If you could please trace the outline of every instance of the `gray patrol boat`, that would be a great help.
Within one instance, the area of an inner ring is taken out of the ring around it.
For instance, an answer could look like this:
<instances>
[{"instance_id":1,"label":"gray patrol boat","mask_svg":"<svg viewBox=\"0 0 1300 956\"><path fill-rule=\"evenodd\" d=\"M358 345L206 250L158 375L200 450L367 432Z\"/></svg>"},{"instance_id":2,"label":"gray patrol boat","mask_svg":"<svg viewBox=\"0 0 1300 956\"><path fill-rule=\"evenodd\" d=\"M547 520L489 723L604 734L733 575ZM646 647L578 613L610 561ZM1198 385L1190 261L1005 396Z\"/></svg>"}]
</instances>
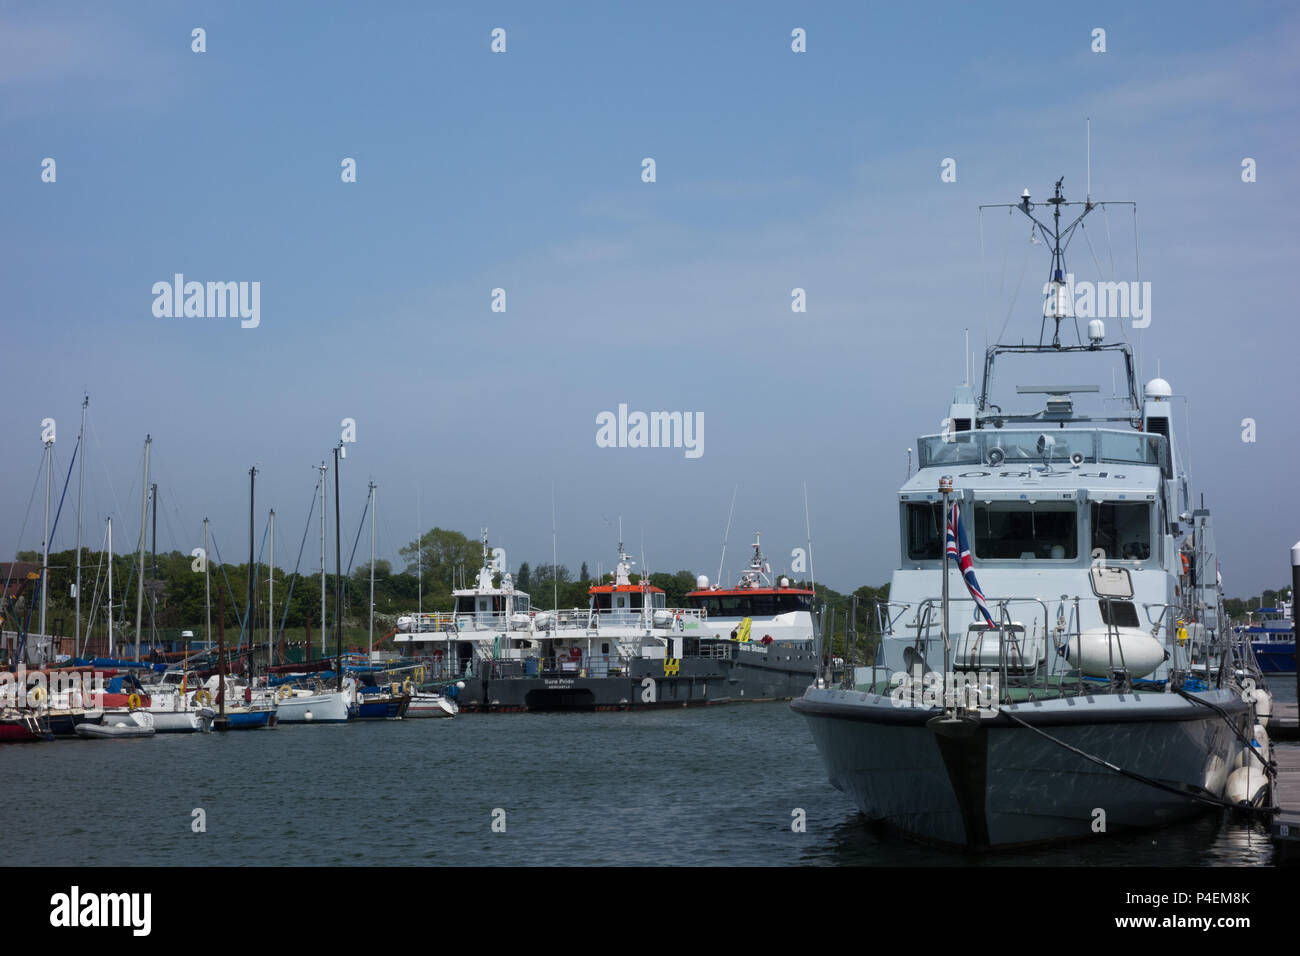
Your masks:
<instances>
[{"instance_id":1,"label":"gray patrol boat","mask_svg":"<svg viewBox=\"0 0 1300 956\"><path fill-rule=\"evenodd\" d=\"M1257 758L1249 749L1256 718L1223 610L1210 511L1194 506L1186 464L1175 441L1171 387L1158 377L1139 392L1133 352L1127 342L1106 342L1103 322L1094 318L1071 345L1062 341L1063 320L1071 317L1063 250L1084 216L1104 203L1066 203L1059 180L1044 217L1027 192L1013 208L1031 219L1053 254L1038 344L995 344L986 350L981 394L959 386L942 434L918 439L919 469L899 490L899 565L877 614L882 637L875 663L835 686L821 680L791 704L806 719L833 786L850 795L866 817L926 842L981 848L1043 843L1168 823L1220 805L1230 773ZM1087 415L1075 405L1097 385L1029 383L1015 391L1045 403L1019 412L992 403L995 363L1010 354L1040 369L1090 359L1122 363L1122 408Z\"/></svg>"}]
</instances>

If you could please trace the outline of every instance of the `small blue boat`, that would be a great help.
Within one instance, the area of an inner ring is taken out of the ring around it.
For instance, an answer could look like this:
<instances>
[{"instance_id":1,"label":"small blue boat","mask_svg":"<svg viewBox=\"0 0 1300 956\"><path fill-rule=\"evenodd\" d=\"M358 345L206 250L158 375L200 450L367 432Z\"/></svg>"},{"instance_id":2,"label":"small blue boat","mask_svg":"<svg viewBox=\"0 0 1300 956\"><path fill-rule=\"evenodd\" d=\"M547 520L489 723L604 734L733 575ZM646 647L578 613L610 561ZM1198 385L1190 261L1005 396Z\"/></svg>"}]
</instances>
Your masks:
<instances>
[{"instance_id":1,"label":"small blue boat","mask_svg":"<svg viewBox=\"0 0 1300 956\"><path fill-rule=\"evenodd\" d=\"M410 694L394 692L389 689L377 687L362 687L356 700L354 718L362 720L390 720L404 717L410 701Z\"/></svg>"},{"instance_id":2,"label":"small blue boat","mask_svg":"<svg viewBox=\"0 0 1300 956\"><path fill-rule=\"evenodd\" d=\"M268 709L227 712L226 716L227 724L227 729L258 729L269 725L273 711Z\"/></svg>"}]
</instances>

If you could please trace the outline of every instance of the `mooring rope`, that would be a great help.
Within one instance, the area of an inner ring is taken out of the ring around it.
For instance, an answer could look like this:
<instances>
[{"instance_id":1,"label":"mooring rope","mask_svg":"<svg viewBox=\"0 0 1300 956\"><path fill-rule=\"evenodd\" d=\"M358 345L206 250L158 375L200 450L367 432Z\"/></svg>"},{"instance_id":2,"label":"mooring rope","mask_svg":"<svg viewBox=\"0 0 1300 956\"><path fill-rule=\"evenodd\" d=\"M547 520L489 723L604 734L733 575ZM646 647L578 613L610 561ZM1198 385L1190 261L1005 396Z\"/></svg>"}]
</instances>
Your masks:
<instances>
[{"instance_id":1,"label":"mooring rope","mask_svg":"<svg viewBox=\"0 0 1300 956\"><path fill-rule=\"evenodd\" d=\"M1089 761L1135 781L1212 806L1224 809L1239 810L1247 809L1262 813L1273 814L1273 809L1262 809L1249 805L1239 805L1224 799L1187 791L1139 773L1118 766L1097 756L1077 748L1030 724L1006 709L999 712L1022 726L1042 736L1053 743Z\"/></svg>"}]
</instances>

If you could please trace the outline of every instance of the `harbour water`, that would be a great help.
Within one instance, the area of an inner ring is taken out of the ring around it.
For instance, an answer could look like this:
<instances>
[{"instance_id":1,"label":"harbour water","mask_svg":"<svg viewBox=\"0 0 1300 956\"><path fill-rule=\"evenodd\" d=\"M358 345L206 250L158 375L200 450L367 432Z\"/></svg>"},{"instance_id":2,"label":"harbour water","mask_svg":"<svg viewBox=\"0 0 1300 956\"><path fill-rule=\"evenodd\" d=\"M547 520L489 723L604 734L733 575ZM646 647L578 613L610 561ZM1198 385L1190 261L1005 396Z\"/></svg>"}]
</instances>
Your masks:
<instances>
[{"instance_id":1,"label":"harbour water","mask_svg":"<svg viewBox=\"0 0 1300 956\"><path fill-rule=\"evenodd\" d=\"M638 713L469 715L453 719L278 727L272 730L118 741L71 741L5 747L2 765L9 831L42 836L8 842L7 865L668 865L1251 865L1271 862L1267 832L1211 814L1185 825L1043 849L971 855L926 847L878 832L863 820L850 800L830 787L804 721L784 702ZM798 809L807 814L804 833L792 830ZM205 832L195 832L196 810L202 810Z\"/></svg>"}]
</instances>

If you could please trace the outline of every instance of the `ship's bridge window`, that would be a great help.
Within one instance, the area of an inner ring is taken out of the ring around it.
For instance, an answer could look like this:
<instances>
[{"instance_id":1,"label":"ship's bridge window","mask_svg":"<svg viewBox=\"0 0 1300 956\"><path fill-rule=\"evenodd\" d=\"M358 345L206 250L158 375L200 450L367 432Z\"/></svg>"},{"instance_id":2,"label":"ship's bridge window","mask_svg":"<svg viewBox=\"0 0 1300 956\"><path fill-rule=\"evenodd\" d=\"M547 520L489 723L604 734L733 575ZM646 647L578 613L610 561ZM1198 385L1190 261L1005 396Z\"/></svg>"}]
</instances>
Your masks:
<instances>
[{"instance_id":1,"label":"ship's bridge window","mask_svg":"<svg viewBox=\"0 0 1300 956\"><path fill-rule=\"evenodd\" d=\"M1150 503L1146 502L1112 501L1092 501L1091 506L1092 551L1100 549L1108 559L1146 560L1151 557Z\"/></svg>"},{"instance_id":2,"label":"ship's bridge window","mask_svg":"<svg viewBox=\"0 0 1300 956\"><path fill-rule=\"evenodd\" d=\"M791 593L773 594L733 595L713 595L689 598L692 606L706 611L708 617L769 617L801 610L809 610L811 606L811 596Z\"/></svg>"},{"instance_id":3,"label":"ship's bridge window","mask_svg":"<svg viewBox=\"0 0 1300 956\"><path fill-rule=\"evenodd\" d=\"M1033 501L976 501L974 508L974 553L977 558L1000 560L1073 560L1078 556L1077 507L1073 501Z\"/></svg>"},{"instance_id":4,"label":"ship's bridge window","mask_svg":"<svg viewBox=\"0 0 1300 956\"><path fill-rule=\"evenodd\" d=\"M1100 432L1100 457L1103 462L1120 462L1151 465L1161 464L1164 441L1162 436L1139 433Z\"/></svg>"},{"instance_id":5,"label":"ship's bridge window","mask_svg":"<svg viewBox=\"0 0 1300 956\"><path fill-rule=\"evenodd\" d=\"M945 529L942 504L938 501L924 503L906 503L905 508L905 531L907 556L909 560L937 560L942 558L943 553Z\"/></svg>"}]
</instances>

